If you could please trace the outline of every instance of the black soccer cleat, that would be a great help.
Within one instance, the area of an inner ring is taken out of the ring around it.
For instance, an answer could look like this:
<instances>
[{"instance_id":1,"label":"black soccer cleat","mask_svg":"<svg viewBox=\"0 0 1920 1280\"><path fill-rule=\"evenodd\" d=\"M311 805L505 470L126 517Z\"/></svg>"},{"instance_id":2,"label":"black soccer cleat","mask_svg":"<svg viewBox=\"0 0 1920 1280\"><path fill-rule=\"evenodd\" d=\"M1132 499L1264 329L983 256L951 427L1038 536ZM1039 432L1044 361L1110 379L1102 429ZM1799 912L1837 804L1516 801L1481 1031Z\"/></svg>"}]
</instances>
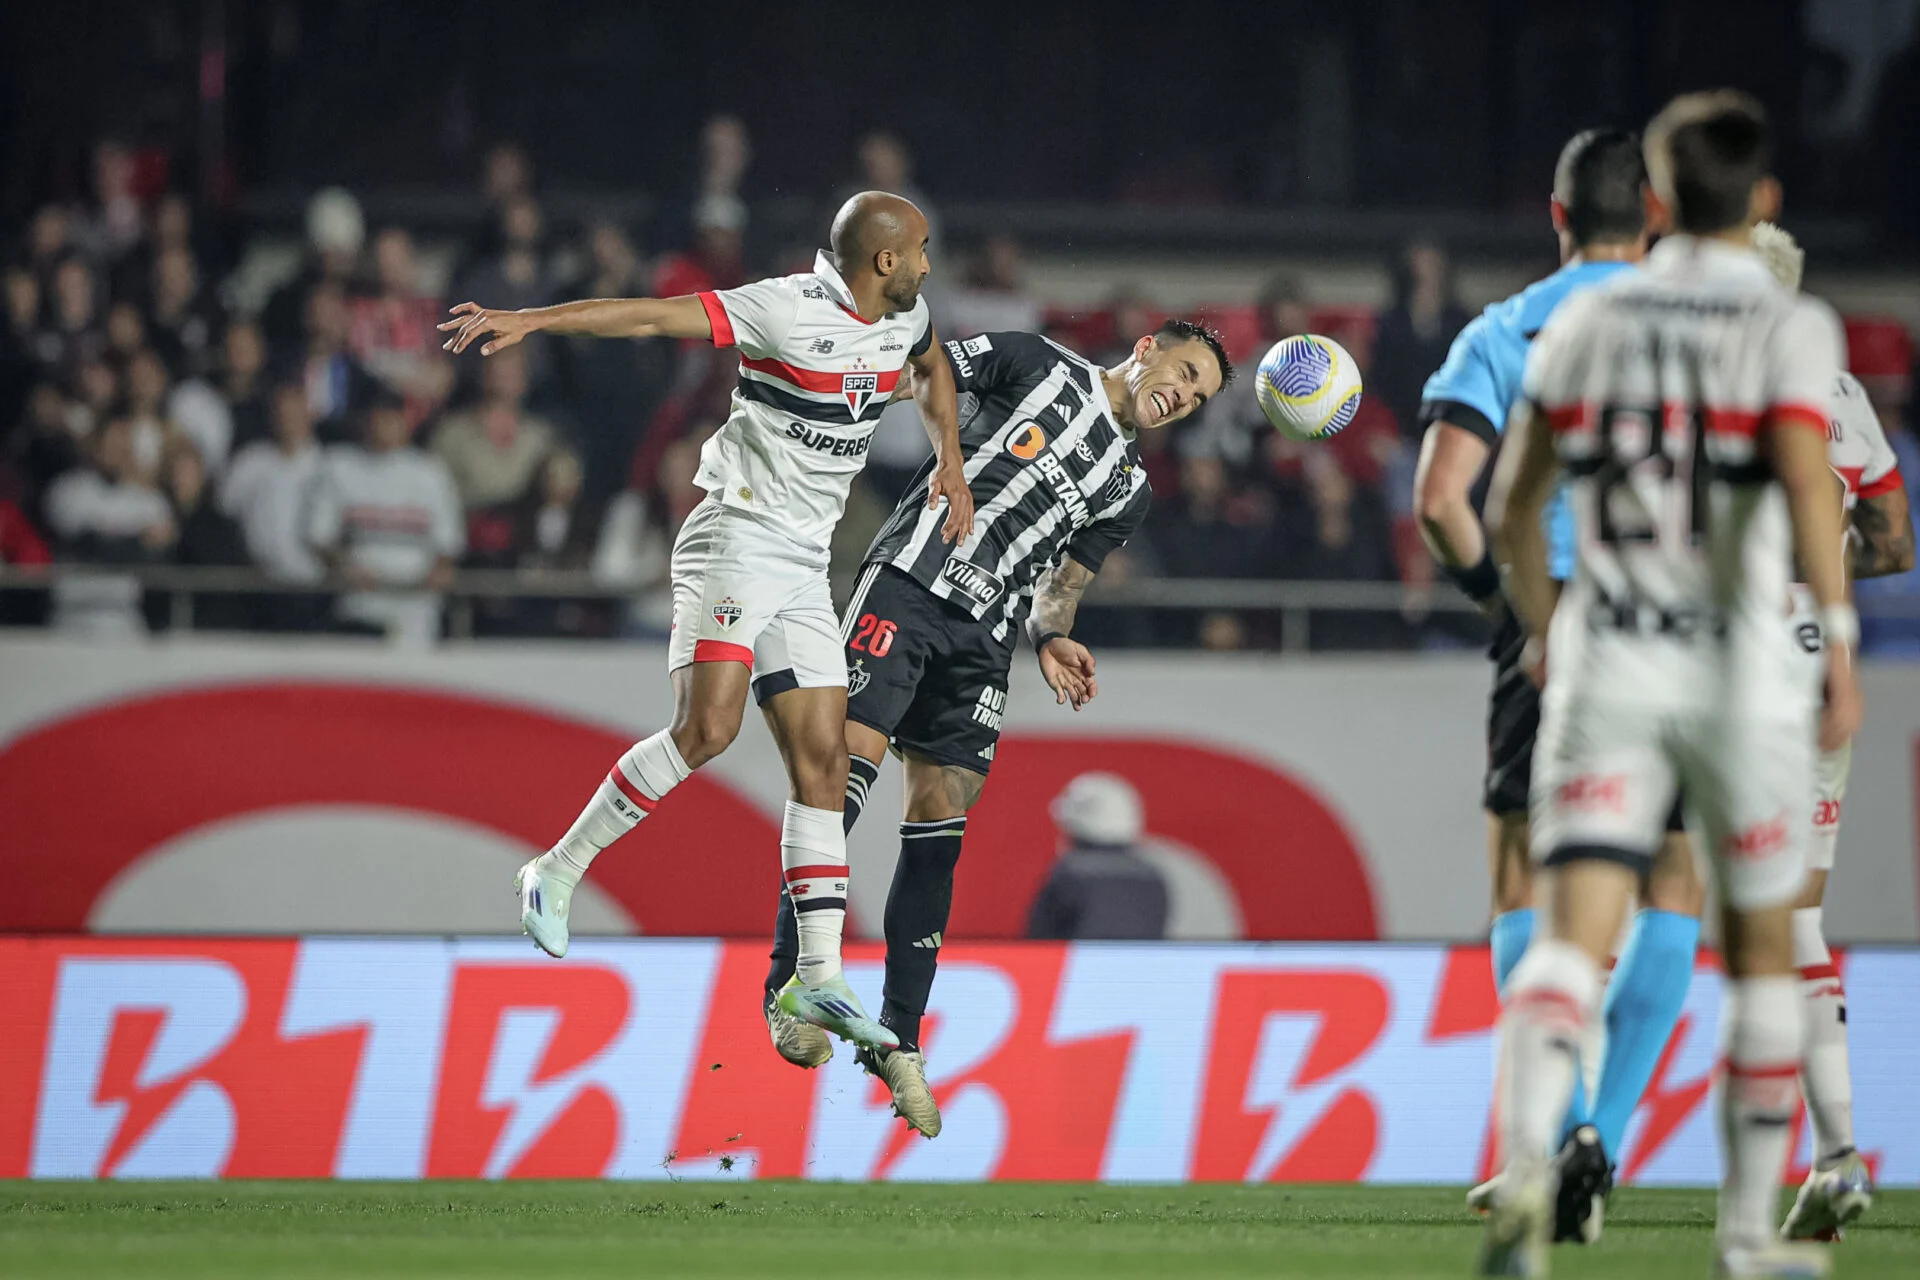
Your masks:
<instances>
[{"instance_id":1,"label":"black soccer cleat","mask_svg":"<svg viewBox=\"0 0 1920 1280\"><path fill-rule=\"evenodd\" d=\"M1613 1186L1613 1171L1596 1127L1584 1124L1571 1133L1556 1158L1559 1180L1554 1212L1554 1242L1591 1243L1598 1240L1602 1229L1605 1205Z\"/></svg>"}]
</instances>

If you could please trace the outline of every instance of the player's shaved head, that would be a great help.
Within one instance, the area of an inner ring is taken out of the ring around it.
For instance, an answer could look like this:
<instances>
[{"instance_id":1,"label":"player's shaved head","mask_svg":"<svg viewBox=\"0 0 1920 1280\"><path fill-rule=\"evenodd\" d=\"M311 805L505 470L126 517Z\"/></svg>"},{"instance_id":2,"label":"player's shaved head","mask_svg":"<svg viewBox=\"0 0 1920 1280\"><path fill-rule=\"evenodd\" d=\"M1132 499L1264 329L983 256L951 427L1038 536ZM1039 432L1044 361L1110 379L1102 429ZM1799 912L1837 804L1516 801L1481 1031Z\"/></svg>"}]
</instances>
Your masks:
<instances>
[{"instance_id":1,"label":"player's shaved head","mask_svg":"<svg viewBox=\"0 0 1920 1280\"><path fill-rule=\"evenodd\" d=\"M860 277L875 276L886 281L885 297L898 309L911 309L928 269L924 253L929 231L927 218L912 202L891 193L867 190L851 197L840 207L831 227L830 246L835 265L851 286Z\"/></svg>"}]
</instances>

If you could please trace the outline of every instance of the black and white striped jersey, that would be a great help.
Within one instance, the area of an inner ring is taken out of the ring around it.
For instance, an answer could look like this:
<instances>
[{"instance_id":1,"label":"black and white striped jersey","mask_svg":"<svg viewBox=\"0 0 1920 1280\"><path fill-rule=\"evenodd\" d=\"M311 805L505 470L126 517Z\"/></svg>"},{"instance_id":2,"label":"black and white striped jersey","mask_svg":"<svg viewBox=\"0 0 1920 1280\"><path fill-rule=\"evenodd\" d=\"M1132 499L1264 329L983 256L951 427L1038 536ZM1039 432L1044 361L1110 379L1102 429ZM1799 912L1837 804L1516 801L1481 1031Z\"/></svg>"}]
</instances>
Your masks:
<instances>
[{"instance_id":1,"label":"black and white striped jersey","mask_svg":"<svg viewBox=\"0 0 1920 1280\"><path fill-rule=\"evenodd\" d=\"M1139 528L1152 498L1134 434L1114 419L1098 366L1038 335L1009 331L944 342L960 396L960 432L965 474L975 501L975 519L969 537L956 548L940 538L946 510L926 508L932 460L923 467L868 552L867 562L893 565L927 587L935 596L952 600L993 629L994 638L1009 642L1029 608L1037 576L1066 556L1094 571Z\"/></svg>"}]
</instances>

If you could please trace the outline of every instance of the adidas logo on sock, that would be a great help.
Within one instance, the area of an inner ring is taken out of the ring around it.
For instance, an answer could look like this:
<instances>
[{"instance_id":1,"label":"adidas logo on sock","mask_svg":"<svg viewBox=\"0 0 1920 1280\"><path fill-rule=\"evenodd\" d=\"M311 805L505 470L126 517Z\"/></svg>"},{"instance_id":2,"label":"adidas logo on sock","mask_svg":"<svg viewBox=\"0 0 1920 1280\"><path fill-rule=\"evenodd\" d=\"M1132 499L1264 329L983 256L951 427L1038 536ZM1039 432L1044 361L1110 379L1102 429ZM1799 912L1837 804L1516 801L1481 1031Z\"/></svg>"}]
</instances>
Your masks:
<instances>
[{"instance_id":1,"label":"adidas logo on sock","mask_svg":"<svg viewBox=\"0 0 1920 1280\"><path fill-rule=\"evenodd\" d=\"M942 931L936 931L930 935L914 942L912 946L916 948L927 949L938 949L942 943Z\"/></svg>"}]
</instances>

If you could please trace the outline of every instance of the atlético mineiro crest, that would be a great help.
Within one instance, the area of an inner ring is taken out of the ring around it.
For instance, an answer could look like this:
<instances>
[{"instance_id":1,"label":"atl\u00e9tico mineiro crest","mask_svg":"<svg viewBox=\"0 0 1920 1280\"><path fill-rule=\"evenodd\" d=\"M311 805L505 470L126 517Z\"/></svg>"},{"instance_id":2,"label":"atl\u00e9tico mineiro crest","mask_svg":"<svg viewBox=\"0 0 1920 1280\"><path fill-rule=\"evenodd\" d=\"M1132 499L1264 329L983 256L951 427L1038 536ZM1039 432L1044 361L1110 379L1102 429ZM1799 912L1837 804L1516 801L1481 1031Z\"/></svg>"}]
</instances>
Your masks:
<instances>
[{"instance_id":1,"label":"atl\u00e9tico mineiro crest","mask_svg":"<svg viewBox=\"0 0 1920 1280\"><path fill-rule=\"evenodd\" d=\"M724 631L729 631L743 617L743 608L729 596L713 606L712 615L717 626Z\"/></svg>"},{"instance_id":2,"label":"atl\u00e9tico mineiro crest","mask_svg":"<svg viewBox=\"0 0 1920 1280\"><path fill-rule=\"evenodd\" d=\"M868 685L872 675L864 669L864 659L856 661L847 673L849 697L858 696Z\"/></svg>"},{"instance_id":3,"label":"atl\u00e9tico mineiro crest","mask_svg":"<svg viewBox=\"0 0 1920 1280\"><path fill-rule=\"evenodd\" d=\"M853 416L857 419L877 392L878 376L875 372L861 373L846 373L842 375L842 393L849 405Z\"/></svg>"}]
</instances>

